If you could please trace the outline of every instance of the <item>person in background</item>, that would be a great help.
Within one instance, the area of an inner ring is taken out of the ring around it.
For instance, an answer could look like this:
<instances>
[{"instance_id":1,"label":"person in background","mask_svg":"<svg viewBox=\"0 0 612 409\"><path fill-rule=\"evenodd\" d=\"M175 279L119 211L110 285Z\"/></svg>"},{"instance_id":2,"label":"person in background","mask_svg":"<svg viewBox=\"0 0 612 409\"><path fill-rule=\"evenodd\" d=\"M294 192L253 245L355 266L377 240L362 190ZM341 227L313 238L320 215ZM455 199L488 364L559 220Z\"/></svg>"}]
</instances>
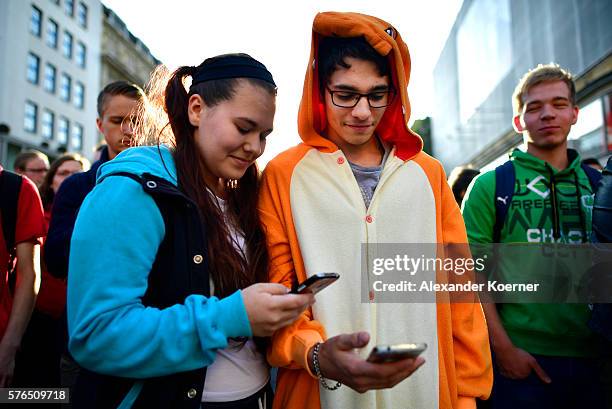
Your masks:
<instances>
[{"instance_id":1,"label":"person in background","mask_svg":"<svg viewBox=\"0 0 612 409\"><path fill-rule=\"evenodd\" d=\"M39 189L45 212L45 216L49 223L54 199L61 185L66 179L74 174L88 171L91 166L90 162L83 156L77 153L66 153L53 161Z\"/></svg>"},{"instance_id":2,"label":"person in background","mask_svg":"<svg viewBox=\"0 0 612 409\"><path fill-rule=\"evenodd\" d=\"M30 179L6 171L0 166L0 235L0 389L11 386L15 365L15 357L20 345L34 306L40 283L40 262L39 249L45 234L45 224L42 205L37 188Z\"/></svg>"},{"instance_id":3,"label":"person in background","mask_svg":"<svg viewBox=\"0 0 612 409\"><path fill-rule=\"evenodd\" d=\"M595 158L586 158L582 160L582 164L584 164L589 166L599 171L601 171L604 169L603 168L599 161Z\"/></svg>"},{"instance_id":4,"label":"person in background","mask_svg":"<svg viewBox=\"0 0 612 409\"><path fill-rule=\"evenodd\" d=\"M98 144L94 152L94 162L96 162L101 159L102 154L106 148L107 147L106 143L102 142L103 143Z\"/></svg>"},{"instance_id":5,"label":"person in background","mask_svg":"<svg viewBox=\"0 0 612 409\"><path fill-rule=\"evenodd\" d=\"M52 212L48 233L45 245L44 258L47 270L54 277L65 280L68 273L68 263L70 251L70 242L75 222L80 208L85 198L95 186L96 174L101 165L113 159L121 152L129 147L132 142L132 119L138 108L145 100L144 91L136 85L123 81L118 81L106 85L97 97L97 115L96 124L106 143L106 147L102 150L100 159L94 163L88 171L70 176L63 182L54 196ZM66 350L61 359L61 381L63 386L68 387L73 386L79 369L67 350L67 333L65 329L64 345Z\"/></svg>"},{"instance_id":6,"label":"person in background","mask_svg":"<svg viewBox=\"0 0 612 409\"><path fill-rule=\"evenodd\" d=\"M64 310L66 302L66 279L56 278L48 273L43 260L41 266L41 283L35 307L16 359L14 386L19 387L59 387L59 367L61 352L61 316ZM64 180L73 174L87 171L90 166L89 161L78 153L67 153L53 161L45 178L39 189L45 214L46 224L45 230L48 229L54 197Z\"/></svg>"},{"instance_id":7,"label":"person in background","mask_svg":"<svg viewBox=\"0 0 612 409\"><path fill-rule=\"evenodd\" d=\"M607 255L607 262L598 267L599 272L609 277L612 273L612 264L609 260L612 256L612 249L610 245L612 241L612 156L610 156L602 173L602 179L595 195L593 207L593 238L594 246L599 247L597 243L606 243L602 249ZM589 323L590 328L601 337L604 344L601 377L607 409L612 409L612 303L598 303L593 306L593 314ZM609 285L607 289L609 294Z\"/></svg>"},{"instance_id":8,"label":"person in background","mask_svg":"<svg viewBox=\"0 0 612 409\"><path fill-rule=\"evenodd\" d=\"M453 169L448 179L448 182L450 186L456 201L461 208L463 198L471 181L481 172L479 170L466 166L461 166Z\"/></svg>"},{"instance_id":9,"label":"person in background","mask_svg":"<svg viewBox=\"0 0 612 409\"><path fill-rule=\"evenodd\" d=\"M13 166L15 172L21 175L26 176L35 183L38 188L41 186L44 180L45 176L49 169L49 161L47 155L37 150L30 150L21 153L15 158Z\"/></svg>"},{"instance_id":10,"label":"person in background","mask_svg":"<svg viewBox=\"0 0 612 409\"><path fill-rule=\"evenodd\" d=\"M524 150L516 149L512 151L509 162L474 179L465 196L462 209L470 244L509 243L531 243L542 246L553 243L578 244L590 241L594 189L587 171L601 177L596 171L582 167L578 152L567 147L567 139L571 129L578 119L575 85L571 74L555 64L541 64L524 74L513 93L514 129L523 135ZM601 408L602 402L597 361L600 352L595 334L587 327L592 312L587 303L553 303L551 298L540 303L483 303L494 357L494 383L491 399L492 409L521 409ZM529 260L501 260L497 273L512 280L518 273L543 271L551 261L539 257ZM510 174L511 197L495 191L502 174ZM507 214L500 228L496 231L497 201L508 205ZM562 276L562 268L552 259L555 274ZM515 173L502 173L509 165Z\"/></svg>"}]
</instances>

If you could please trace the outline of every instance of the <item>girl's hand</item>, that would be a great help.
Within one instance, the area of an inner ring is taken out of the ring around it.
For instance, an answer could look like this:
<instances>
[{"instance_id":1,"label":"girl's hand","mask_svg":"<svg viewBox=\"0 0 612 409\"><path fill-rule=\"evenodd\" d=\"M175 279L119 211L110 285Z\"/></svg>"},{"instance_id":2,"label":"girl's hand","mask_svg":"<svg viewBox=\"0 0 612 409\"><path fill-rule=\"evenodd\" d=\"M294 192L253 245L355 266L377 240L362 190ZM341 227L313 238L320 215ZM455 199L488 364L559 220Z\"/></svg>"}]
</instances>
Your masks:
<instances>
[{"instance_id":1,"label":"girl's hand","mask_svg":"<svg viewBox=\"0 0 612 409\"><path fill-rule=\"evenodd\" d=\"M303 311L315 302L313 294L289 294L287 287L280 284L266 283L257 283L242 290L242 297L246 308L252 331L254 336L269 336L277 330L290 324L298 318Z\"/></svg>"}]
</instances>

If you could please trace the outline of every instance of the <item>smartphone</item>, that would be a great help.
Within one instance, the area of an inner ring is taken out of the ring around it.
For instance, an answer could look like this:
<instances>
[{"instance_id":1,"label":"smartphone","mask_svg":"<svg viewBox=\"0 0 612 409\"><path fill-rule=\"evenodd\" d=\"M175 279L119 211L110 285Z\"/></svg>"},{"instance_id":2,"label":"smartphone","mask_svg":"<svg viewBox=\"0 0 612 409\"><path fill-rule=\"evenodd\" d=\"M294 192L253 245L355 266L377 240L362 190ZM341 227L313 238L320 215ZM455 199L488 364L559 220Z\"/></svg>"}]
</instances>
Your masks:
<instances>
[{"instance_id":1,"label":"smartphone","mask_svg":"<svg viewBox=\"0 0 612 409\"><path fill-rule=\"evenodd\" d=\"M393 362L408 358L416 358L427 349L427 343L409 343L407 344L383 345L375 346L367 359L368 362L377 363L384 363Z\"/></svg>"},{"instance_id":2,"label":"smartphone","mask_svg":"<svg viewBox=\"0 0 612 409\"><path fill-rule=\"evenodd\" d=\"M334 282L339 278L339 274L334 272L326 272L322 273L317 273L309 277L304 281L292 289L291 293L298 294L311 293L315 294L328 286Z\"/></svg>"}]
</instances>

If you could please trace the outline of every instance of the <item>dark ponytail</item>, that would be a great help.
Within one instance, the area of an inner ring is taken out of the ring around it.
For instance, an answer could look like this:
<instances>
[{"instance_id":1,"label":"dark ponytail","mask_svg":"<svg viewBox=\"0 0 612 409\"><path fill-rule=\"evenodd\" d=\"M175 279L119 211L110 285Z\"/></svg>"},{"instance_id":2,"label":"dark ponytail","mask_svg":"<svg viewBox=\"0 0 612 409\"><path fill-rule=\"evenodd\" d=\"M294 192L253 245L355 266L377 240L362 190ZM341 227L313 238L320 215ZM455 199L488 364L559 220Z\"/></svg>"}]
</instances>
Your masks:
<instances>
[{"instance_id":1,"label":"dark ponytail","mask_svg":"<svg viewBox=\"0 0 612 409\"><path fill-rule=\"evenodd\" d=\"M167 84L165 91L165 98L164 105L169 119L170 125L175 137L181 136L186 137L192 134L195 129L188 120L188 105L189 95L186 90L185 85L185 77L194 75L196 68L191 66L182 66L173 72Z\"/></svg>"}]
</instances>

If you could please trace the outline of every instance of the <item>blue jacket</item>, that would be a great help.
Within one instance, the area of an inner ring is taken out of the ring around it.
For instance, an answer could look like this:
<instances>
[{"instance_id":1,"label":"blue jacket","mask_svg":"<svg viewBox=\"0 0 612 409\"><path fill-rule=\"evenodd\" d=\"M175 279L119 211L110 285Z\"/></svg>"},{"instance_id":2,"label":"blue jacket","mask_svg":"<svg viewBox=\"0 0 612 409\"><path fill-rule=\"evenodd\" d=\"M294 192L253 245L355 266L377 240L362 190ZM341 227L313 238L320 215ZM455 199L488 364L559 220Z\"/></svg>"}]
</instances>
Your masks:
<instances>
[{"instance_id":1,"label":"blue jacket","mask_svg":"<svg viewBox=\"0 0 612 409\"><path fill-rule=\"evenodd\" d=\"M45 243L45 249L44 256L47 269L50 274L59 278L65 278L67 274L70 248L70 241L79 209L85 198L95 186L97 170L101 165L109 160L108 149L104 148L102 152L100 159L94 163L88 171L72 175L62 183L54 198L51 220Z\"/></svg>"},{"instance_id":2,"label":"blue jacket","mask_svg":"<svg viewBox=\"0 0 612 409\"><path fill-rule=\"evenodd\" d=\"M240 290L222 300L194 293L167 307L150 306L144 301L150 293L151 274L158 264L160 248L165 248L166 225L156 201L139 183L128 177L116 176L121 172L158 177L176 185L176 171L170 150L164 147L130 148L102 166L98 170L97 185L81 206L72 238L68 280L68 307L69 350L80 365L96 373L131 378L150 378L170 375L205 367L213 362L217 349L226 348L228 337L253 336ZM123 403L128 407L137 399L142 384L135 382ZM198 393L200 397L203 382L201 378ZM174 275L168 281L174 283Z\"/></svg>"}]
</instances>

